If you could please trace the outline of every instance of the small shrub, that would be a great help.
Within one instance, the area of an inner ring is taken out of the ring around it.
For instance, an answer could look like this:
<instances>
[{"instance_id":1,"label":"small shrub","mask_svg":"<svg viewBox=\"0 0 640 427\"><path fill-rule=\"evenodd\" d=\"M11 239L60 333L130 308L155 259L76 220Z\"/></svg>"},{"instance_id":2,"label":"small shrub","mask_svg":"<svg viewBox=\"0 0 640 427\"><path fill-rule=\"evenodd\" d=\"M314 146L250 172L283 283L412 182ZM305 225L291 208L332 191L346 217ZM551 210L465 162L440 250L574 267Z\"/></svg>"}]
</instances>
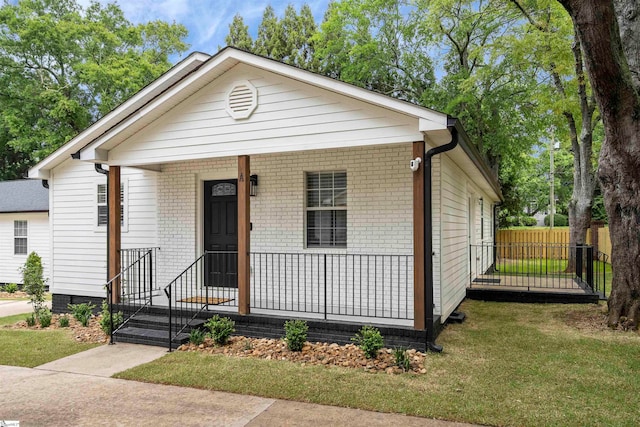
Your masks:
<instances>
[{"instance_id":1,"label":"small shrub","mask_svg":"<svg viewBox=\"0 0 640 427\"><path fill-rule=\"evenodd\" d=\"M379 330L374 327L366 325L361 328L360 330L351 340L363 350L367 358L376 358L378 352L384 345L384 340Z\"/></svg>"},{"instance_id":2,"label":"small shrub","mask_svg":"<svg viewBox=\"0 0 640 427\"><path fill-rule=\"evenodd\" d=\"M245 339L243 347L243 350L248 351L253 349L253 345L251 340L249 339Z\"/></svg>"},{"instance_id":3,"label":"small shrub","mask_svg":"<svg viewBox=\"0 0 640 427\"><path fill-rule=\"evenodd\" d=\"M204 325L206 327L210 330L211 337L216 344L221 345L226 344L230 336L235 330L235 322L227 317L220 317L219 315L215 315L207 321Z\"/></svg>"},{"instance_id":4,"label":"small shrub","mask_svg":"<svg viewBox=\"0 0 640 427\"><path fill-rule=\"evenodd\" d=\"M103 300L101 308L102 310L101 316L100 323L101 328L106 335L111 335L111 323L109 320L110 313L109 312L109 306L105 300ZM119 312L113 314L112 320L114 331L123 323L123 314L120 310Z\"/></svg>"},{"instance_id":5,"label":"small shrub","mask_svg":"<svg viewBox=\"0 0 640 427\"><path fill-rule=\"evenodd\" d=\"M284 339L290 351L301 351L307 339L308 326L305 320L290 320L285 322L284 326L285 328L285 337Z\"/></svg>"},{"instance_id":6,"label":"small shrub","mask_svg":"<svg viewBox=\"0 0 640 427\"><path fill-rule=\"evenodd\" d=\"M38 313L37 317L41 327L44 328L49 327L51 324L52 319L52 315L51 311L45 308L38 312Z\"/></svg>"},{"instance_id":7,"label":"small shrub","mask_svg":"<svg viewBox=\"0 0 640 427\"><path fill-rule=\"evenodd\" d=\"M568 217L564 215L560 214L555 214L554 217L554 226L562 227L563 226L568 226ZM544 218L544 222L545 226L549 226L550 224L550 215L546 215Z\"/></svg>"},{"instance_id":8,"label":"small shrub","mask_svg":"<svg viewBox=\"0 0 640 427\"><path fill-rule=\"evenodd\" d=\"M63 328L69 327L69 317L65 315L61 315L63 316L60 316L58 322L60 327Z\"/></svg>"},{"instance_id":9,"label":"small shrub","mask_svg":"<svg viewBox=\"0 0 640 427\"><path fill-rule=\"evenodd\" d=\"M402 370L406 372L410 370L410 359L406 349L402 347L393 349L393 354L396 366L400 367Z\"/></svg>"},{"instance_id":10,"label":"small shrub","mask_svg":"<svg viewBox=\"0 0 640 427\"><path fill-rule=\"evenodd\" d=\"M96 306L89 302L88 303L74 304L68 304L68 309L71 311L74 318L81 323L81 325L85 327L88 326L89 319L91 319L92 311Z\"/></svg>"},{"instance_id":11,"label":"small shrub","mask_svg":"<svg viewBox=\"0 0 640 427\"><path fill-rule=\"evenodd\" d=\"M15 283L9 283L4 286L4 291L11 294L15 293L18 289L18 285Z\"/></svg>"},{"instance_id":12,"label":"small shrub","mask_svg":"<svg viewBox=\"0 0 640 427\"><path fill-rule=\"evenodd\" d=\"M193 344L198 346L204 342L206 335L204 331L200 329L192 329L190 332L189 338L189 342Z\"/></svg>"},{"instance_id":13,"label":"small shrub","mask_svg":"<svg viewBox=\"0 0 640 427\"><path fill-rule=\"evenodd\" d=\"M535 217L524 217L522 218L524 226L535 226L537 225L537 221Z\"/></svg>"},{"instance_id":14,"label":"small shrub","mask_svg":"<svg viewBox=\"0 0 640 427\"><path fill-rule=\"evenodd\" d=\"M27 326L31 327L35 326L36 322L36 319L33 313L31 314L25 319L27 324Z\"/></svg>"},{"instance_id":15,"label":"small shrub","mask_svg":"<svg viewBox=\"0 0 640 427\"><path fill-rule=\"evenodd\" d=\"M28 257L24 265L20 268L23 278L23 289L28 295L34 311L35 315L44 308L45 294L45 281L43 278L43 270L41 258L36 252L31 252Z\"/></svg>"}]
</instances>

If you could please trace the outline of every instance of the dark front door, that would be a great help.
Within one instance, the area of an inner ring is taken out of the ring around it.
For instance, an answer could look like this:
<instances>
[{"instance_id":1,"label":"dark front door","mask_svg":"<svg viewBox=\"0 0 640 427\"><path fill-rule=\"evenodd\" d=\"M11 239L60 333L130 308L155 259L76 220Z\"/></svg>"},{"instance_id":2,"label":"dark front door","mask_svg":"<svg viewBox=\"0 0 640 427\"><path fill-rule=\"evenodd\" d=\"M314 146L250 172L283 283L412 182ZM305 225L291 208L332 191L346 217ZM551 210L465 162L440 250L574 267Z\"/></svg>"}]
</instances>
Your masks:
<instances>
[{"instance_id":1,"label":"dark front door","mask_svg":"<svg viewBox=\"0 0 640 427\"><path fill-rule=\"evenodd\" d=\"M237 244L238 240L237 227L237 180L204 181L204 250L214 252L206 256L206 286L237 287Z\"/></svg>"}]
</instances>

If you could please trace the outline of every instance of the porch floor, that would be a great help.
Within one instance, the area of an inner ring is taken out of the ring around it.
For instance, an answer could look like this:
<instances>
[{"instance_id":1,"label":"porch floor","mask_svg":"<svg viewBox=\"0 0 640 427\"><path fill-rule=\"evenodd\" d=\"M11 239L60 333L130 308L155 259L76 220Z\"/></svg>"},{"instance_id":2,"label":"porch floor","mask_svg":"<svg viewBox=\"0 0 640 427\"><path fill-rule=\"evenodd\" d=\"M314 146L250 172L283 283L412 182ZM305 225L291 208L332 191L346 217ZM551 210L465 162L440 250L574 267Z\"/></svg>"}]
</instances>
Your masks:
<instances>
[{"instance_id":1,"label":"porch floor","mask_svg":"<svg viewBox=\"0 0 640 427\"><path fill-rule=\"evenodd\" d=\"M554 276L548 277L543 276L493 275L480 275L467 287L467 298L488 301L533 303L597 303L601 297L587 288L583 288L574 278Z\"/></svg>"},{"instance_id":2,"label":"porch floor","mask_svg":"<svg viewBox=\"0 0 640 427\"><path fill-rule=\"evenodd\" d=\"M470 284L470 288L479 289L499 289L507 291L519 291L526 290L532 292L576 293L587 293L573 278L567 277L550 276L552 277L538 276L510 275L494 275L480 275Z\"/></svg>"}]
</instances>

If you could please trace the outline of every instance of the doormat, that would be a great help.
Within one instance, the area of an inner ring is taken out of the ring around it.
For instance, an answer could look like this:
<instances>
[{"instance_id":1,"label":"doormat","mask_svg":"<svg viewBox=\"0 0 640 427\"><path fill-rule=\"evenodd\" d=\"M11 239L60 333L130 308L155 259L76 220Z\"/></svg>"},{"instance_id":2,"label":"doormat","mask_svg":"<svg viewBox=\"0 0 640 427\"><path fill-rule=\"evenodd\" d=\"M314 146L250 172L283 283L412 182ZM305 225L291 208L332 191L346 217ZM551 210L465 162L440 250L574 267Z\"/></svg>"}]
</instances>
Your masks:
<instances>
[{"instance_id":1,"label":"doormat","mask_svg":"<svg viewBox=\"0 0 640 427\"><path fill-rule=\"evenodd\" d=\"M195 303L202 304L215 305L224 304L233 300L228 298L206 297L200 296L196 296L194 297L190 297L179 300L178 302Z\"/></svg>"}]
</instances>

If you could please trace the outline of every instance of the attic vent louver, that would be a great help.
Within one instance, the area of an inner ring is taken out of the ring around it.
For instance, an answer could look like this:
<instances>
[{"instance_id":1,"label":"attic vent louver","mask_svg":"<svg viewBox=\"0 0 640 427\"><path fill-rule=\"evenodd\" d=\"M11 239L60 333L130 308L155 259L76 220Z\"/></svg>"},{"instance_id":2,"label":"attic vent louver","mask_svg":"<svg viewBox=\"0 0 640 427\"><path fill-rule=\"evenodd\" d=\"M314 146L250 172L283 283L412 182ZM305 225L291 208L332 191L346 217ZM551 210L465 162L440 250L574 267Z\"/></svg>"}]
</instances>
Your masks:
<instances>
[{"instance_id":1,"label":"attic vent louver","mask_svg":"<svg viewBox=\"0 0 640 427\"><path fill-rule=\"evenodd\" d=\"M251 83L245 80L243 81L235 82L227 94L226 99L226 110L231 117L235 119L244 119L250 117L257 106L257 90Z\"/></svg>"}]
</instances>

